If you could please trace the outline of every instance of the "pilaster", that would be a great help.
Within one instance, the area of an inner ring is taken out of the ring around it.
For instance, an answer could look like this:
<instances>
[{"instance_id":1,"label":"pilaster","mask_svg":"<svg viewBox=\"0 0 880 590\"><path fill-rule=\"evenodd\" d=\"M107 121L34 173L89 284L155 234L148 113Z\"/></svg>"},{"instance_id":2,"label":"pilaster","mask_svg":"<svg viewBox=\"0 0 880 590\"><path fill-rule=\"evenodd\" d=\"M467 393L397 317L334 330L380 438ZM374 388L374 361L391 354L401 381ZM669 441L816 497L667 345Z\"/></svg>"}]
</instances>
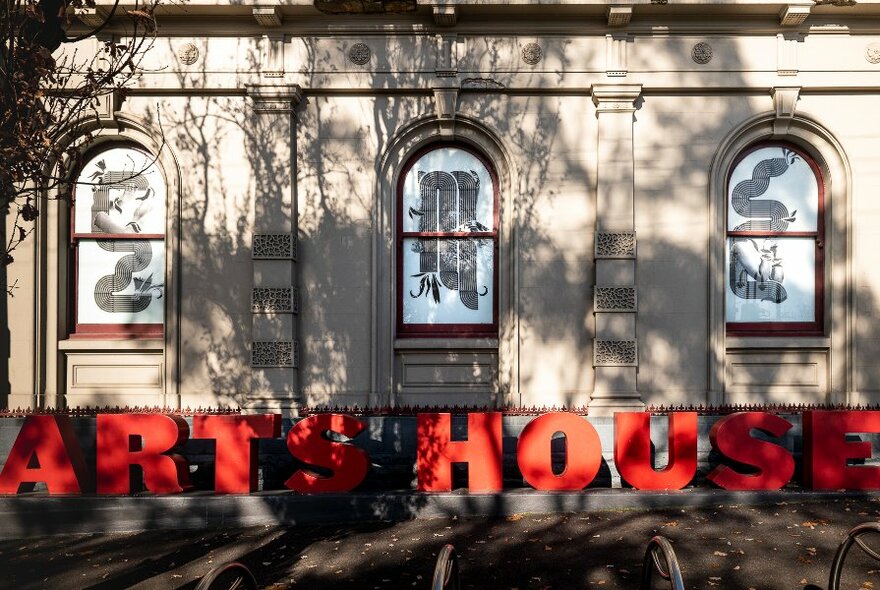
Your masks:
<instances>
[{"instance_id":1,"label":"pilaster","mask_svg":"<svg viewBox=\"0 0 880 590\"><path fill-rule=\"evenodd\" d=\"M300 349L298 338L299 295L298 290L297 248L296 141L296 108L304 99L301 87L294 85L247 87L253 111L250 120L254 135L261 138L263 149L255 155L253 165L255 177L255 216L252 246L253 268L253 284L251 307L253 323L250 365L252 369L252 387L245 406L254 411L296 412L300 399L298 373Z\"/></svg>"},{"instance_id":2,"label":"pilaster","mask_svg":"<svg viewBox=\"0 0 880 590\"><path fill-rule=\"evenodd\" d=\"M595 384L589 407L591 415L610 415L617 411L634 411L643 409L644 405L637 390L638 342L636 330L637 296L635 284L637 240L634 224L634 177L633 122L641 92L641 85L596 85L591 89L598 119L596 207L597 224L594 254L596 271L594 297L596 337L593 343L593 362L595 370Z\"/></svg>"}]
</instances>

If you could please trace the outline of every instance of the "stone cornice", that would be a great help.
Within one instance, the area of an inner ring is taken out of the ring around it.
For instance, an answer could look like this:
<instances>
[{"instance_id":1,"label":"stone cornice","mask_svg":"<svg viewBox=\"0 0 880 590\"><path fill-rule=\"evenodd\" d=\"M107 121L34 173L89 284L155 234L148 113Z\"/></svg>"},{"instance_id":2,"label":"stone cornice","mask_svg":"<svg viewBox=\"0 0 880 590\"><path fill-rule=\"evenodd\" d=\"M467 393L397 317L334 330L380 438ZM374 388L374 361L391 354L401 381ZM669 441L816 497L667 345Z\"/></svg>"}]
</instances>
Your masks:
<instances>
[{"instance_id":1,"label":"stone cornice","mask_svg":"<svg viewBox=\"0 0 880 590\"><path fill-rule=\"evenodd\" d=\"M380 27L399 23L420 24L431 28L485 24L521 19L523 26L535 25L534 16L540 14L542 21L558 7L561 21L569 21L573 18L593 18L611 30L658 21L672 21L683 16L692 20L696 18L707 23L761 17L780 26L797 26L818 8L824 16L870 18L880 15L880 0L790 0L785 2L760 0L668 0L661 3L654 0L543 0L537 3L530 0L409 0L329 0L323 4L357 5L370 13L370 6L386 9L400 4L415 10L380 12L375 16L360 14L328 14L316 8L315 0L243 0L234 4L221 0L191 0L185 3L162 3L156 12L160 27L166 19L182 19L199 26L207 18L225 18L236 17L254 23L254 10L267 11L274 9L278 24L289 22L293 26L306 20L316 23L341 24L370 24L381 18ZM113 0L96 0L95 15L107 10L114 5ZM132 0L123 0L119 7L125 9L136 8Z\"/></svg>"}]
</instances>

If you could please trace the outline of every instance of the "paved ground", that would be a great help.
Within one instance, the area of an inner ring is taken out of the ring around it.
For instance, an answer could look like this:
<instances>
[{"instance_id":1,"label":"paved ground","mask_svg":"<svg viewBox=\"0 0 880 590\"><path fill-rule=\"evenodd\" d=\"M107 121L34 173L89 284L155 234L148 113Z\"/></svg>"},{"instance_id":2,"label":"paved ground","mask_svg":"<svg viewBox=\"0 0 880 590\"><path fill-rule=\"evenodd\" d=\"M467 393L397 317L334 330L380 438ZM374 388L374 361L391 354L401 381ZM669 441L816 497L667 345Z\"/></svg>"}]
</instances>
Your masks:
<instances>
[{"instance_id":1,"label":"paved ground","mask_svg":"<svg viewBox=\"0 0 880 590\"><path fill-rule=\"evenodd\" d=\"M860 522L880 520L880 498L749 506L729 505L697 509L638 510L549 515L516 515L499 520L453 518L410 521L399 523L199 531L127 533L49 537L0 543L1 587L23 589L49 588L138 589L190 588L211 568L231 559L241 561L252 569L262 587L274 589L384 589L429 588L436 554L445 543L453 543L461 556L461 579L463 588L508 589L639 588L643 550L651 536L662 533L672 541L679 558L687 588L801 590L810 583L825 589L833 554L847 530ZM880 590L880 563L874 562L855 549L848 560L842 589ZM880 547L879 538L869 540L874 547Z\"/></svg>"}]
</instances>

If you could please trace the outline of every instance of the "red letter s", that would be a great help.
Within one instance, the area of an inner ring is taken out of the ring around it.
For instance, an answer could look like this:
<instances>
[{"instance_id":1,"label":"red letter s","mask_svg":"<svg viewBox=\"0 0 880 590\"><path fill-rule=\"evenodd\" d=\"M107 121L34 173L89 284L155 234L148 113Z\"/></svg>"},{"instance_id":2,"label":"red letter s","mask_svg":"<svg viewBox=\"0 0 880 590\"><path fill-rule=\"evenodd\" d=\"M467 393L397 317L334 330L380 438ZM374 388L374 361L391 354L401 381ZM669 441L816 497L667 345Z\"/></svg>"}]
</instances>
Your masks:
<instances>
[{"instance_id":1,"label":"red letter s","mask_svg":"<svg viewBox=\"0 0 880 590\"><path fill-rule=\"evenodd\" d=\"M301 493L344 492L350 491L362 482L366 475L370 464L368 455L362 450L352 444L333 441L325 437L325 431L332 431L350 438L357 436L365 427L364 423L350 416L341 414L317 414L304 419L291 428L287 436L287 445L290 452L294 457L308 464L333 470L333 476L325 477L303 470L298 470L284 483L288 488Z\"/></svg>"},{"instance_id":2,"label":"red letter s","mask_svg":"<svg viewBox=\"0 0 880 590\"><path fill-rule=\"evenodd\" d=\"M729 415L717 421L710 430L710 441L713 447L726 457L738 462L756 467L758 472L754 474L741 474L724 465L719 465L708 474L707 478L718 486L728 490L774 490L779 489L789 482L794 472L795 464L791 453L783 447L773 443L753 438L749 435L752 429L757 429L777 438L783 436L793 425L779 416L762 412L743 412Z\"/></svg>"}]
</instances>

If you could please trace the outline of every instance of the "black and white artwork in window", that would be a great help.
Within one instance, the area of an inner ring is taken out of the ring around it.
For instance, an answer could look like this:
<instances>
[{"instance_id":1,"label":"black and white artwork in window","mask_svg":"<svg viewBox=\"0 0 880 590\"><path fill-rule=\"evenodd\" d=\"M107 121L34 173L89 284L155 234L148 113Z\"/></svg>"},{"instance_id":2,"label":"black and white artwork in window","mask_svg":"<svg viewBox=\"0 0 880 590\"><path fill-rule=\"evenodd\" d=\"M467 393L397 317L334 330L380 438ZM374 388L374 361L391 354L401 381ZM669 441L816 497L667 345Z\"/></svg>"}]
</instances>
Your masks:
<instances>
[{"instance_id":1,"label":"black and white artwork in window","mask_svg":"<svg viewBox=\"0 0 880 590\"><path fill-rule=\"evenodd\" d=\"M818 237L819 203L819 186L816 174L808 162L795 151L782 146L765 146L750 152L734 167L728 186L726 268L726 313L728 322L812 322L816 316L816 245Z\"/></svg>"},{"instance_id":2,"label":"black and white artwork in window","mask_svg":"<svg viewBox=\"0 0 880 590\"><path fill-rule=\"evenodd\" d=\"M165 206L166 198L165 183L151 156L139 150L127 147L116 147L100 153L87 162L77 180L75 194L74 237L77 243L77 321L81 324L159 324L163 323Z\"/></svg>"},{"instance_id":3,"label":"black and white artwork in window","mask_svg":"<svg viewBox=\"0 0 880 590\"><path fill-rule=\"evenodd\" d=\"M405 324L491 324L493 320L494 274L494 192L493 179L488 169L476 156L464 150L455 148L440 148L424 155L410 169L403 183L402 213L403 219L403 320ZM416 237L412 233L431 233L433 237Z\"/></svg>"}]
</instances>

